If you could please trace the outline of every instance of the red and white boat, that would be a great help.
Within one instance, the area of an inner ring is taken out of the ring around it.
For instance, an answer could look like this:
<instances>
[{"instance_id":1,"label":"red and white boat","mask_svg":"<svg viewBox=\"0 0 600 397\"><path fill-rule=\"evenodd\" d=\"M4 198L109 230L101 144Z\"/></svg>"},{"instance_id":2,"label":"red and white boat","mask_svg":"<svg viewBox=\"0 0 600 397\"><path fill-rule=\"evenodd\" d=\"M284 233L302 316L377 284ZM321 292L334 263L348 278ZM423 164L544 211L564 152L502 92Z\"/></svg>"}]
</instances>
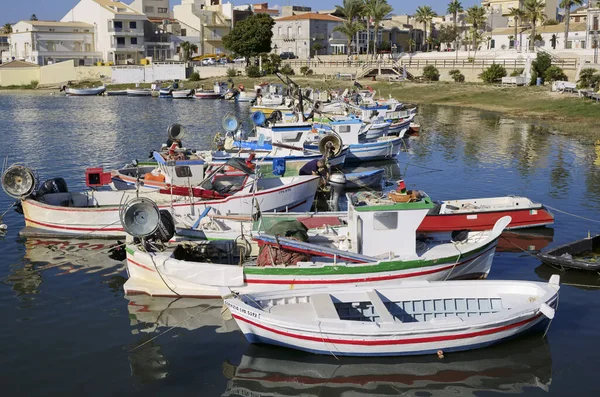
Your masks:
<instances>
[{"instance_id":1,"label":"red and white boat","mask_svg":"<svg viewBox=\"0 0 600 397\"><path fill-rule=\"evenodd\" d=\"M507 230L550 225L554 223L554 215L540 203L536 203L526 197L512 196L501 197L454 200L449 200L437 202L435 207L428 214L418 228L418 232L448 232L460 230L469 230L473 231L490 230L499 219L505 216L510 216L512 220L506 228Z\"/></svg>"},{"instance_id":2,"label":"red and white boat","mask_svg":"<svg viewBox=\"0 0 600 397\"><path fill-rule=\"evenodd\" d=\"M160 208L170 210L178 227L189 227L201 218L201 214L207 211L222 215L235 214L252 215L257 207L262 211L310 211L320 179L320 176L304 176L273 178L256 178L254 174L241 170L237 173L215 173L200 186L175 187L160 191L139 191L133 190L117 191L91 190L80 192L69 192L63 180L59 178L45 182L37 193L20 198L26 226L21 234L27 236L68 236L103 237L107 238L124 237L125 233L120 223L120 213L122 205L138 196L154 200ZM99 173L106 184L111 181L110 173ZM87 183L91 188L102 184L94 185Z\"/></svg>"}]
</instances>

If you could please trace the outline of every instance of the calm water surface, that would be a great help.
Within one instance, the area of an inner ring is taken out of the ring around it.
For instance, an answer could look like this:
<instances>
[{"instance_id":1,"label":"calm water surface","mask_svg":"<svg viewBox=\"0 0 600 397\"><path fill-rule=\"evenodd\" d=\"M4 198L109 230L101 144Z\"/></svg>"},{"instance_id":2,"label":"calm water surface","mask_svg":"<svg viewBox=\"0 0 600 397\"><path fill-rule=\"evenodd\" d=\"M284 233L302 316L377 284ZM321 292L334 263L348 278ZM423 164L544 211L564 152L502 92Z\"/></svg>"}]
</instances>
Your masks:
<instances>
[{"instance_id":1,"label":"calm water surface","mask_svg":"<svg viewBox=\"0 0 600 397\"><path fill-rule=\"evenodd\" d=\"M595 375L600 361L596 347L600 336L600 296L598 275L572 272L563 275L561 292L559 310L545 341L537 334L483 350L447 355L443 361L433 357L362 359L320 357L282 349L248 345L233 322L221 319L221 302L215 300L124 298L122 286L127 277L123 264L109 259L105 253L110 242L93 240L67 242L18 238L18 230L24 226L22 216L10 210L3 219L10 229L0 241L0 384L3 395L139 395L254 396L489 395L502 394L598 396L600 389ZM409 139L407 151L399 155L398 163L378 164L393 178L404 177L410 187L417 187L438 200L515 194L524 195L558 209L600 221L600 152L593 146L545 129L490 113L442 107L423 107L420 114L422 131L419 137ZM114 168L136 158L145 159L151 149L166 139L166 128L175 121L187 126L186 146L206 150L225 115L230 110L247 119L248 106L218 101L176 101L141 98L74 98L25 94L0 94L0 158L34 167L42 180L62 175L72 190L84 188L84 169L91 166ZM537 249L566 242L599 231L598 224L556 212L556 226L506 235L502 240L489 278L495 279L547 280L554 270L515 246ZM2 193L0 197L0 214L14 201ZM174 329L152 340L173 325Z\"/></svg>"}]
</instances>

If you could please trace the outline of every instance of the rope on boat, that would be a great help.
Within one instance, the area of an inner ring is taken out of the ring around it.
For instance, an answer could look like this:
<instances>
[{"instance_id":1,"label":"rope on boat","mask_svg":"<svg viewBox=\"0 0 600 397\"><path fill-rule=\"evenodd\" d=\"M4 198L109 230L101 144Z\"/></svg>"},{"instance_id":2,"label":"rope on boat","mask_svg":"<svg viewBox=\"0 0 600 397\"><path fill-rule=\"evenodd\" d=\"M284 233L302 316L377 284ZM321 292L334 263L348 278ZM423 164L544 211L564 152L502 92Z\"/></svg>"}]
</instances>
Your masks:
<instances>
[{"instance_id":1,"label":"rope on boat","mask_svg":"<svg viewBox=\"0 0 600 397\"><path fill-rule=\"evenodd\" d=\"M600 220L593 219L585 217L564 211L548 205L543 205L546 207L554 211L559 212L563 214L575 217L581 219L597 223L600 223Z\"/></svg>"},{"instance_id":2,"label":"rope on boat","mask_svg":"<svg viewBox=\"0 0 600 397\"><path fill-rule=\"evenodd\" d=\"M209 309L215 306L215 304L211 304L206 308L193 315L182 321L172 326L163 332L144 342L136 346L127 352L131 353L135 351L145 345L155 340L159 337L173 330L173 329L178 327L188 321L196 317L205 312Z\"/></svg>"}]
</instances>

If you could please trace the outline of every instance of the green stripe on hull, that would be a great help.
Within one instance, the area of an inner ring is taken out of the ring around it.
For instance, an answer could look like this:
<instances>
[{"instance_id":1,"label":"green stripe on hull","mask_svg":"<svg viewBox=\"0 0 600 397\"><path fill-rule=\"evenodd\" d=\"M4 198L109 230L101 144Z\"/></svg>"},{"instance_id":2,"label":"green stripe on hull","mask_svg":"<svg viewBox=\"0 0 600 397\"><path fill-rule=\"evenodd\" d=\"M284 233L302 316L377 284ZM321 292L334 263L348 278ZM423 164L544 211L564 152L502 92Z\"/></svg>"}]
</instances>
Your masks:
<instances>
[{"instance_id":1,"label":"green stripe on hull","mask_svg":"<svg viewBox=\"0 0 600 397\"><path fill-rule=\"evenodd\" d=\"M425 268L424 267L455 263L461 260L466 260L470 259L477 254L484 251L490 247L494 242L494 240L484 246L469 252L468 256L463 255L459 255L431 260L393 261L380 262L376 264L368 265L347 266L329 265L321 267L305 268L292 267L282 268L266 267L262 268L256 267L244 267L244 273L251 275L286 276L322 276L360 274L367 274Z\"/></svg>"}]
</instances>

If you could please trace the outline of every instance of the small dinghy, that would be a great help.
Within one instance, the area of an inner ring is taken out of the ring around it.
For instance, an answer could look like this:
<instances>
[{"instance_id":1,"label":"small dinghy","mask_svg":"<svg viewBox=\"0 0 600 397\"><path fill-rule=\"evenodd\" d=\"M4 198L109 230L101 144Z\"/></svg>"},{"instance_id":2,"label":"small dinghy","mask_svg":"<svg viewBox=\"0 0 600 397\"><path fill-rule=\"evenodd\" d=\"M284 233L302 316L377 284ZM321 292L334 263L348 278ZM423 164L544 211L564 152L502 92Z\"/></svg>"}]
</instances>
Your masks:
<instances>
[{"instance_id":1,"label":"small dinghy","mask_svg":"<svg viewBox=\"0 0 600 397\"><path fill-rule=\"evenodd\" d=\"M101 95L106 91L106 87L103 85L98 87L92 88L86 88L80 89L74 88L70 88L62 87L61 92L64 88L64 92L65 90L67 96L94 96Z\"/></svg>"},{"instance_id":2,"label":"small dinghy","mask_svg":"<svg viewBox=\"0 0 600 397\"><path fill-rule=\"evenodd\" d=\"M489 346L539 327L554 317L558 299L559 275L553 275L548 283L525 281L407 281L390 286L374 287L317 288L301 290L289 290L251 294L226 299L225 302L249 342L272 344L320 354L356 356L413 355L468 350Z\"/></svg>"},{"instance_id":3,"label":"small dinghy","mask_svg":"<svg viewBox=\"0 0 600 397\"><path fill-rule=\"evenodd\" d=\"M144 96L151 96L152 94L152 90L150 89L137 88L133 88L131 89L127 89L126 91L126 95L129 96L135 97Z\"/></svg>"},{"instance_id":4,"label":"small dinghy","mask_svg":"<svg viewBox=\"0 0 600 397\"><path fill-rule=\"evenodd\" d=\"M584 270L596 271L600 270L600 235L597 235L572 242L550 250L547 250L537 255L542 262L561 267L562 268L570 268Z\"/></svg>"},{"instance_id":5,"label":"small dinghy","mask_svg":"<svg viewBox=\"0 0 600 397\"><path fill-rule=\"evenodd\" d=\"M171 95L173 99L193 99L194 97L195 90L191 89L182 89L180 90L175 90L171 92Z\"/></svg>"}]
</instances>

